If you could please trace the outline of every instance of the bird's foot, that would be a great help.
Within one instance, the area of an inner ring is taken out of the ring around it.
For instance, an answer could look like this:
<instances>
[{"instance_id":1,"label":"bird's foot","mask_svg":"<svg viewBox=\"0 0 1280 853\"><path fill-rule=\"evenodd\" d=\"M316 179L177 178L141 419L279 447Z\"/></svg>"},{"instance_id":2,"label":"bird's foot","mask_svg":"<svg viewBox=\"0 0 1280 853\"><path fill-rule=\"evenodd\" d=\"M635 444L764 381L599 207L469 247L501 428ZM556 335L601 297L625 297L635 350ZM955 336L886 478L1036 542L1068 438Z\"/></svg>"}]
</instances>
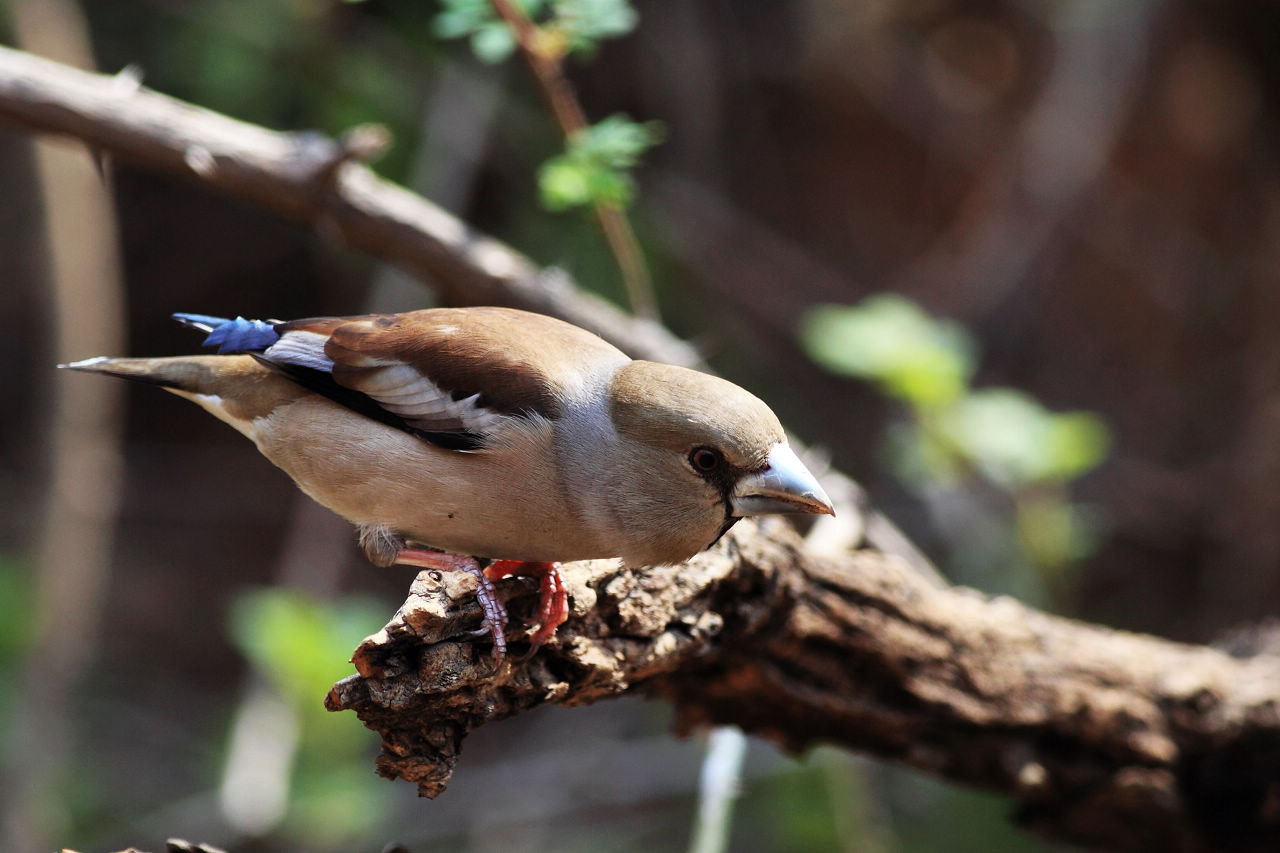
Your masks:
<instances>
[{"instance_id":1,"label":"bird's foot","mask_svg":"<svg viewBox=\"0 0 1280 853\"><path fill-rule=\"evenodd\" d=\"M393 563L443 571L462 571L475 577L478 583L477 598L483 613L483 620L480 628L473 632L477 635L491 633L493 638L492 656L496 664L501 664L505 658L507 649L504 630L507 620L507 612L497 594L495 586L475 558L410 546L399 548Z\"/></svg>"},{"instance_id":2,"label":"bird's foot","mask_svg":"<svg viewBox=\"0 0 1280 853\"><path fill-rule=\"evenodd\" d=\"M494 560L483 572L491 582L515 575L537 577L540 584L540 602L537 616L540 626L529 638L531 648L527 656L534 654L539 647L551 639L559 625L566 621L568 614L568 597L558 563L511 560Z\"/></svg>"}]
</instances>

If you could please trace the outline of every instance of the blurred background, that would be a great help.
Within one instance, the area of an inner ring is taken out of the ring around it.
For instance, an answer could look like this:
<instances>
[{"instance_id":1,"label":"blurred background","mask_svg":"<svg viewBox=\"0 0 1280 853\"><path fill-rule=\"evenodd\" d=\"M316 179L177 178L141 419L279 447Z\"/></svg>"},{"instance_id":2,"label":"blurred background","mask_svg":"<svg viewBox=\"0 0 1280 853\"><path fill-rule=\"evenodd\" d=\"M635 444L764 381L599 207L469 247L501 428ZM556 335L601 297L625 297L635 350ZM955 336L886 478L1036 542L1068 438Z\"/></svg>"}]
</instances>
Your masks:
<instances>
[{"instance_id":1,"label":"blurred background","mask_svg":"<svg viewBox=\"0 0 1280 853\"><path fill-rule=\"evenodd\" d=\"M1276 144L1280 6L1267 2L1026 0L638 0L635 27L567 66L592 121L620 112L665 128L637 173L632 219L652 269L661 317L723 373L769 400L795 434L830 454L952 579L1080 618L1200 643L1276 614L1280 596L1280 157ZM584 709L547 708L474 734L449 791L434 802L372 774L376 740L352 715L326 715L320 701L359 638L377 629L402 599L412 574L365 565L346 525L307 503L245 440L193 406L156 390L53 372L60 358L195 352L200 341L167 318L174 311L280 318L426 307L430 289L307 229L169 177L114 163L108 193L87 159L0 126L0 374L9 404L0 424L0 741L4 850L158 848L172 835L247 851L408 849L682 851L691 838L703 739L675 740L663 705L631 699ZM154 89L268 128L340 132L363 121L387 124L396 143L373 167L588 288L622 303L620 276L592 217L541 206L536 175L563 143L521 64L479 62L466 38L442 38L438 4L424 0L0 0L0 42L116 71L134 64ZM1055 850L1010 828L1008 802L823 748L797 759L752 741L729 845L739 851Z\"/></svg>"}]
</instances>

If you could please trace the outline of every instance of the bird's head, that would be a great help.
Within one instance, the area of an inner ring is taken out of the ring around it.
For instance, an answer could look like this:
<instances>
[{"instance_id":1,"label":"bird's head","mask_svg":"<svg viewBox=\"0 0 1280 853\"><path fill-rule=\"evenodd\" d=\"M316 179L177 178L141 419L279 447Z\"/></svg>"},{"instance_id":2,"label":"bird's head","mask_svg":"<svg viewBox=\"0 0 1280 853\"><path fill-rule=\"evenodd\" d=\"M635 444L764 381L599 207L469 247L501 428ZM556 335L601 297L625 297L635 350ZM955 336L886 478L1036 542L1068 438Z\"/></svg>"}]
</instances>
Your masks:
<instances>
[{"instance_id":1,"label":"bird's head","mask_svg":"<svg viewBox=\"0 0 1280 853\"><path fill-rule=\"evenodd\" d=\"M615 375L610 392L610 416L627 452L636 456L625 461L631 506L651 526L655 516L664 522L657 527L681 556L644 562L675 562L709 546L740 517L783 512L833 514L830 499L790 447L778 418L763 401L733 383L689 369L637 360L623 366Z\"/></svg>"}]
</instances>

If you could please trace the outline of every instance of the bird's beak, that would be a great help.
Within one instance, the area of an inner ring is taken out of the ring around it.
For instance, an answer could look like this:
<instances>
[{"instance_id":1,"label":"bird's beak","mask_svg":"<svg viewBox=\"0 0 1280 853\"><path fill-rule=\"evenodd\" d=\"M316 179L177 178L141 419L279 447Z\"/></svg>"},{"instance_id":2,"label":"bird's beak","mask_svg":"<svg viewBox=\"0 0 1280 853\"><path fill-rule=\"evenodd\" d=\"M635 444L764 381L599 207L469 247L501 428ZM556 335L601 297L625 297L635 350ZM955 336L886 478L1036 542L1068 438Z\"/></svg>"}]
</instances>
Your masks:
<instances>
[{"instance_id":1,"label":"bird's beak","mask_svg":"<svg viewBox=\"0 0 1280 853\"><path fill-rule=\"evenodd\" d=\"M736 516L751 516L773 513L793 513L797 512L835 515L830 500L815 478L786 443L779 443L773 447L768 457L768 465L763 470L746 475L740 479L731 496L732 514Z\"/></svg>"}]
</instances>

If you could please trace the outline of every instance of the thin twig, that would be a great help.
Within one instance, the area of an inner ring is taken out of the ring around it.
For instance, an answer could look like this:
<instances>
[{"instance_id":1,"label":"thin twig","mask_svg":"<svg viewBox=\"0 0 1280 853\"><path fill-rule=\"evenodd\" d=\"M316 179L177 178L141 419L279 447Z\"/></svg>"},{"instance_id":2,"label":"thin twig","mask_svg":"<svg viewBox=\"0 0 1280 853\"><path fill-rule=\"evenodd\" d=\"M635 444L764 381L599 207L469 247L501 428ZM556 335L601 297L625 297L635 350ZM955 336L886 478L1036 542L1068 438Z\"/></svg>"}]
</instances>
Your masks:
<instances>
[{"instance_id":1,"label":"thin twig","mask_svg":"<svg viewBox=\"0 0 1280 853\"><path fill-rule=\"evenodd\" d=\"M584 112L563 69L563 47L557 44L521 9L509 0L490 0L494 10L507 25L516 41L518 51L530 70L567 142L588 127ZM615 204L596 202L593 207L599 223L621 272L632 310L637 316L651 320L658 320L651 279L631 223L623 208Z\"/></svg>"}]
</instances>

